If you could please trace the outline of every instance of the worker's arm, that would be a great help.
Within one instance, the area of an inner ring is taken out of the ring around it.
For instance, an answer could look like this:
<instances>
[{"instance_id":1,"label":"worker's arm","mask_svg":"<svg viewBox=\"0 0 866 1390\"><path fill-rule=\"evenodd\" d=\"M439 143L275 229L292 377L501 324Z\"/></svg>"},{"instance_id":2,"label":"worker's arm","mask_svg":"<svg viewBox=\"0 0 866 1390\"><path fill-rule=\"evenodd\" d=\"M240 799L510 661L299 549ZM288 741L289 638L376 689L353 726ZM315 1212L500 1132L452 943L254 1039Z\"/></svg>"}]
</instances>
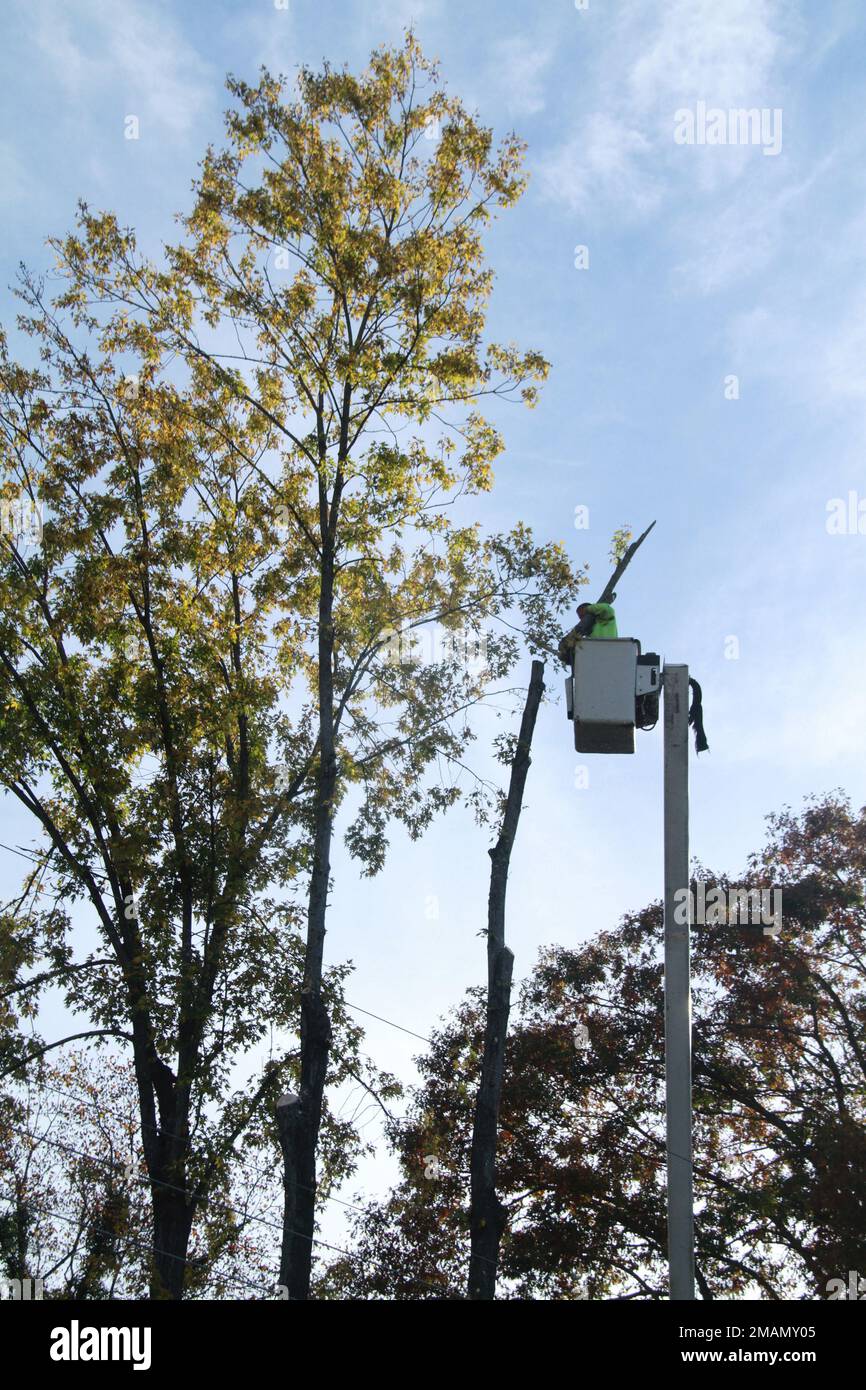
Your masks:
<instances>
[{"instance_id":1,"label":"worker's arm","mask_svg":"<svg viewBox=\"0 0 866 1390\"><path fill-rule=\"evenodd\" d=\"M615 622L615 611L611 604L604 603L586 604L584 615L580 622L568 633L563 637L559 645L558 652L560 658L566 666L571 664L575 645L580 639L591 635L597 623ZM614 626L614 636L616 630Z\"/></svg>"},{"instance_id":2,"label":"worker's arm","mask_svg":"<svg viewBox=\"0 0 866 1390\"><path fill-rule=\"evenodd\" d=\"M576 626L567 633L561 640L558 647L558 654L561 661L567 666L571 666L573 658L573 652L576 644L578 633L578 627Z\"/></svg>"}]
</instances>

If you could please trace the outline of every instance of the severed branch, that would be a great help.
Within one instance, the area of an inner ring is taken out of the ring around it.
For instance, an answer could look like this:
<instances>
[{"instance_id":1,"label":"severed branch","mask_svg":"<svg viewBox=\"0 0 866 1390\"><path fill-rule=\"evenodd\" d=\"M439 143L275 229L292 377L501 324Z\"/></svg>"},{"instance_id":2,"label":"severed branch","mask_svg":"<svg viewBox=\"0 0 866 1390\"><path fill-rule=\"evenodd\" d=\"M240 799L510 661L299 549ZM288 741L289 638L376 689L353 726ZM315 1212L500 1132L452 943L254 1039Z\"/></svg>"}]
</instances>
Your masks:
<instances>
[{"instance_id":1,"label":"severed branch","mask_svg":"<svg viewBox=\"0 0 866 1390\"><path fill-rule=\"evenodd\" d=\"M596 603L611 603L616 596L616 586L639 548L656 524L655 519L638 538L628 546L615 568ZM563 637L559 645L558 654L561 661L566 665L571 665L571 654L577 640L588 635L591 628L592 620L583 619Z\"/></svg>"},{"instance_id":2,"label":"severed branch","mask_svg":"<svg viewBox=\"0 0 866 1390\"><path fill-rule=\"evenodd\" d=\"M622 575L636 552L656 524L655 519L638 538L630 544L619 561L597 602L602 603L611 603L616 596L615 589Z\"/></svg>"}]
</instances>

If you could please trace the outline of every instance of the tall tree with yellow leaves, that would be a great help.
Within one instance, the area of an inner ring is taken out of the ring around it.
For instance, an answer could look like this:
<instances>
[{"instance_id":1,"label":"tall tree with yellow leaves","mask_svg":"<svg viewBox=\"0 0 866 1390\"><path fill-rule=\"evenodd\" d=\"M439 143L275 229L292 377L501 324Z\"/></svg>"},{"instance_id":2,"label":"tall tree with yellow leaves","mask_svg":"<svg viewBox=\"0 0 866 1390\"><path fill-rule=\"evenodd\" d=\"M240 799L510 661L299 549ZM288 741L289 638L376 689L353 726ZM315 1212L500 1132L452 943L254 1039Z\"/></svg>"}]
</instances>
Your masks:
<instances>
[{"instance_id":1,"label":"tall tree with yellow leaves","mask_svg":"<svg viewBox=\"0 0 866 1390\"><path fill-rule=\"evenodd\" d=\"M472 733L470 713L509 672L519 649L512 627L523 628L534 651L549 650L578 581L559 545L536 545L526 528L485 536L469 499L488 489L503 439L478 408L484 396L516 397L531 405L548 366L540 354L482 342L491 282L481 235L494 210L512 205L523 190L520 143L511 136L496 151L490 134L443 85L411 34L399 48L376 51L365 74L301 71L295 91L265 72L255 87L233 79L226 149L207 153L181 244L167 249L163 267L149 265L113 216L82 208L76 233L55 244L66 287L56 304L115 364L106 406L100 366L62 346L70 414L61 419L41 377L27 377L28 415L80 459L76 486L109 476L121 494L92 510L69 498L76 525L57 525L79 602L91 615L82 640L110 641L122 600L147 650L150 739L138 733L129 748L157 747L163 801L133 846L131 861L141 859L142 838L172 842L167 874L181 911L179 1070L171 1082L152 1063L143 1085L180 1088L183 1124L190 1105L189 1077L206 1054L203 1029L218 996L219 964L246 888L307 877L298 1057L288 1062L298 1097L283 1119L286 1201L281 1279L295 1300L308 1297L314 1232L319 1135L334 1049L323 949L335 815L354 786L361 809L346 830L346 843L368 873L383 865L388 819L397 818L415 835L462 794L457 770ZM216 830L223 873L199 883L200 865L212 851L207 818L214 783L222 788ZM246 960L263 1003L263 943L277 941L277 962L289 947L270 906L270 927ZM99 824L92 786L67 756L64 772L82 815ZM136 387L121 409L134 440L121 439L119 361L135 363ZM32 282L28 288L40 334L52 344L57 322ZM204 902L210 955L204 962L192 950L192 922ZM105 919L133 973L142 967L139 947ZM128 524L121 558L107 551L111 526ZM35 426L14 423L11 448L30 447ZM37 487L48 503L61 482L55 463ZM123 836L121 826L100 826L99 855ZM121 907L133 893L111 860ZM39 747L49 748L50 716L43 711ZM429 630L438 636L421 654L412 641ZM189 832L183 817L192 806L204 822ZM183 1202L174 1223L189 1234ZM180 790L194 769L196 792Z\"/></svg>"}]
</instances>

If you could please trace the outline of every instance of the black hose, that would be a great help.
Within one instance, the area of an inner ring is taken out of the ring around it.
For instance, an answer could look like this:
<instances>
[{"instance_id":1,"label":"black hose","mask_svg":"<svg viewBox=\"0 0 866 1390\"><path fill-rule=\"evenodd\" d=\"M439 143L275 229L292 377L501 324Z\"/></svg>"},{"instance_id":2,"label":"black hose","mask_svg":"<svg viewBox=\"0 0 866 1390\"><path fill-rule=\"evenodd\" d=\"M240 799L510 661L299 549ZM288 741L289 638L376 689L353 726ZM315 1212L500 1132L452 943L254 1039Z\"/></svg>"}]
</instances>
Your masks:
<instances>
[{"instance_id":1,"label":"black hose","mask_svg":"<svg viewBox=\"0 0 866 1390\"><path fill-rule=\"evenodd\" d=\"M702 704L702 692L701 687L697 681L690 677L689 684L692 689L692 700L688 715L688 725L694 728L695 738L695 749L698 754L704 751L709 751L709 747L704 730Z\"/></svg>"}]
</instances>

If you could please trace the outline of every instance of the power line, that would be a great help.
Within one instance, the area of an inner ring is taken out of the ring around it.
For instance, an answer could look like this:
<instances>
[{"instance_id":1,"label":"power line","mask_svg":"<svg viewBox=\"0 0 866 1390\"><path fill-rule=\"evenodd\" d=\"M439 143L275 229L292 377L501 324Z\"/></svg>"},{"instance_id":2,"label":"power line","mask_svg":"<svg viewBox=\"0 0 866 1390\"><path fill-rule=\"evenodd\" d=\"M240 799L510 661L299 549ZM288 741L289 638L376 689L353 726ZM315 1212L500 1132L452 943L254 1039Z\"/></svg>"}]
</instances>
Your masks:
<instances>
[{"instance_id":1,"label":"power line","mask_svg":"<svg viewBox=\"0 0 866 1390\"><path fill-rule=\"evenodd\" d=\"M393 1028L417 1038L432 1046L432 1040L390 1020L372 1012L351 1003L343 999L343 1006L365 1014L370 1017L387 1024Z\"/></svg>"},{"instance_id":2,"label":"power line","mask_svg":"<svg viewBox=\"0 0 866 1390\"><path fill-rule=\"evenodd\" d=\"M39 1089L49 1091L60 1096L68 1102L90 1105L102 1115L118 1118L112 1111L101 1107L97 1101L82 1096L71 1096L68 1092L44 1082L39 1082ZM364 1211L361 1207L329 1194L316 1194L322 1196L324 1200L331 1201L357 1211ZM63 1148L59 1141L49 1139L45 1136L37 1136L26 1130L16 1130L16 1126L9 1126L9 1128L33 1138L39 1138ZM180 1138L180 1136L147 1124L146 1128L154 1128L159 1133L168 1137ZM174 1186L155 1179L146 1179L156 1185ZM79 1156L89 1158L97 1162L107 1162L86 1154L79 1154ZM299 1184L306 1191L314 1190ZM185 1190L175 1186L176 1192ZM212 1200L204 1197L202 1202ZM138 1123L142 1123L139 1118Z\"/></svg>"},{"instance_id":3,"label":"power line","mask_svg":"<svg viewBox=\"0 0 866 1390\"><path fill-rule=\"evenodd\" d=\"M52 845L43 858L35 852L27 851L0 843L0 848L17 855L28 859L42 867L47 867L56 847ZM92 878L108 883L108 876L102 872L87 866Z\"/></svg>"},{"instance_id":4,"label":"power line","mask_svg":"<svg viewBox=\"0 0 866 1390\"><path fill-rule=\"evenodd\" d=\"M26 1138L46 1143L76 1156L109 1168L117 1168L116 1161L89 1154L61 1141L52 1139L44 1134L36 1134L29 1130L10 1125L9 1130ZM274 1221L210 1199L206 1198L201 1200L214 1209L241 1216L245 1221L257 1222L283 1234L285 1229L283 1223ZM318 1237L305 1235L289 1228L289 1234L302 1239L309 1239L313 1245L321 1246L350 1260L354 1258L352 1253ZM177 1185L145 1176L138 1180L143 1185L165 1188L187 1196L186 1190ZM227 1280L245 1285L272 1294L271 1288L266 1290L245 1280L232 1279L231 1276L224 1276ZM148 1245L148 1249L172 1259L186 1260L186 1256L175 1255ZM75 1224L72 1218L63 1217L60 1213L47 1212L51 1215L58 1216L71 1224ZM441 1291L438 1287L422 1279L417 1280L427 1287ZM6 1197L0 1194L0 1198L14 1205L17 1199ZM101 1229L102 1234L119 1234L108 1229ZM34 1210L48 1210L36 1204Z\"/></svg>"},{"instance_id":5,"label":"power line","mask_svg":"<svg viewBox=\"0 0 866 1390\"><path fill-rule=\"evenodd\" d=\"M125 1245L132 1245L169 1259L186 1261L187 1257L167 1252L159 1248L135 1239L127 1234L121 1237ZM75 1218L71 1218L40 1203L28 1203L29 1209L39 1211L72 1225L78 1224ZM258 1286L241 1277L225 1275L221 1277L227 1282L237 1284L273 1296L273 1287ZM96 1234L117 1237L119 1233L107 1227L92 1227L91 1230ZM12 1198L0 1193L0 1200L8 1203L13 1206L17 1206L17 1198Z\"/></svg>"},{"instance_id":6,"label":"power line","mask_svg":"<svg viewBox=\"0 0 866 1390\"><path fill-rule=\"evenodd\" d=\"M31 1131L13 1126L8 1126L10 1130L31 1139L46 1143L79 1157L106 1167L116 1167L115 1161L92 1155L44 1135L35 1134ZM211 1198L201 1198L201 1202L217 1210L221 1210L233 1215L240 1215L247 1221L253 1221L282 1232L284 1228L282 1224L263 1217L244 1212L240 1208L232 1207L227 1204L218 1202ZM149 1186L163 1188L180 1193L188 1198L186 1189L168 1182L146 1176L136 1180ZM348 1257L348 1252L315 1237L305 1237L297 1231L290 1230L290 1234L311 1240L313 1244L319 1244Z\"/></svg>"},{"instance_id":7,"label":"power line","mask_svg":"<svg viewBox=\"0 0 866 1390\"><path fill-rule=\"evenodd\" d=\"M409 1035L415 1037L429 1045L433 1045L431 1039L382 1016L365 1009L346 1000L341 1000L343 1006L362 1013ZM37 863L41 866L47 863L52 851L43 859L35 853L15 848L0 842L0 848ZM282 945L276 932L265 923L255 909L251 909L261 925L266 931L277 943ZM105 876L94 872L95 877Z\"/></svg>"}]
</instances>

